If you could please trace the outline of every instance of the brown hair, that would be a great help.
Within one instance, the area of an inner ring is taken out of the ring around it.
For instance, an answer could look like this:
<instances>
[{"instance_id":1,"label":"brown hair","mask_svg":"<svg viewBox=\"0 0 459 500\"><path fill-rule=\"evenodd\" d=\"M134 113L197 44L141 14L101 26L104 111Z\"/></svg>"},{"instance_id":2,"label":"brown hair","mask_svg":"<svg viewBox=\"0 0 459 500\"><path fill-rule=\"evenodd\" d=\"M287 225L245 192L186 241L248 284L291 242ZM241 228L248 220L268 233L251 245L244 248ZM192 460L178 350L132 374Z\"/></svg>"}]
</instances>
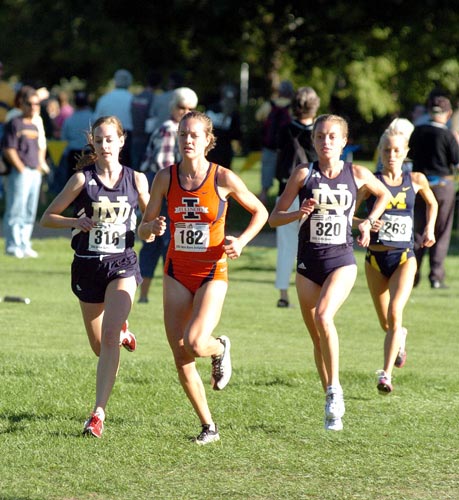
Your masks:
<instances>
[{"instance_id":1,"label":"brown hair","mask_svg":"<svg viewBox=\"0 0 459 500\"><path fill-rule=\"evenodd\" d=\"M300 87L297 91L293 99L292 104L292 108L294 113L296 117L300 118L307 117L314 118L320 106L320 98L314 89L310 87Z\"/></svg>"},{"instance_id":2,"label":"brown hair","mask_svg":"<svg viewBox=\"0 0 459 500\"><path fill-rule=\"evenodd\" d=\"M184 115L180 121L179 128L180 130L181 124L190 119L195 119L201 121L204 125L204 130L206 135L210 140L208 145L205 150L205 154L206 154L215 147L216 143L216 138L213 132L213 124L210 118L205 114L201 112L193 110Z\"/></svg>"},{"instance_id":3,"label":"brown hair","mask_svg":"<svg viewBox=\"0 0 459 500\"><path fill-rule=\"evenodd\" d=\"M15 96L14 103L15 107L19 108L25 100L33 96L37 96L38 95L36 89L33 87L28 85L24 85L17 91Z\"/></svg>"},{"instance_id":4,"label":"brown hair","mask_svg":"<svg viewBox=\"0 0 459 500\"><path fill-rule=\"evenodd\" d=\"M328 121L334 122L340 125L343 137L347 138L349 129L348 126L348 122L342 117L338 115L330 114L321 114L315 121L313 127L312 135L314 139L314 137L316 132L317 126L321 123Z\"/></svg>"},{"instance_id":5,"label":"brown hair","mask_svg":"<svg viewBox=\"0 0 459 500\"><path fill-rule=\"evenodd\" d=\"M81 154L77 156L77 162L75 168L77 171L82 169L87 166L94 164L97 160L97 155L93 144L94 140L94 131L103 124L115 125L118 137L126 136L120 121L116 116L101 116L92 125L90 131L86 133L88 143L85 146L81 152Z\"/></svg>"}]
</instances>

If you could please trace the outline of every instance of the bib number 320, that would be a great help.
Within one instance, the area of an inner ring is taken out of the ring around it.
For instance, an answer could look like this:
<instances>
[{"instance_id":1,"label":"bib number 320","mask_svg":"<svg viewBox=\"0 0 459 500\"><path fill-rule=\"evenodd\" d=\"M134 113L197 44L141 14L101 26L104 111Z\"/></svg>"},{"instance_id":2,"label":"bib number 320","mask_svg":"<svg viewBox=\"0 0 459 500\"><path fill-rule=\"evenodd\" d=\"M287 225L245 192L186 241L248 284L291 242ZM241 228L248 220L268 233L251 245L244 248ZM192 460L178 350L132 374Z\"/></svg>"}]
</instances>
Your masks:
<instances>
[{"instance_id":1,"label":"bib number 320","mask_svg":"<svg viewBox=\"0 0 459 500\"><path fill-rule=\"evenodd\" d=\"M315 214L311 215L310 236L310 241L314 243L325 244L342 244L346 242L346 237L347 219L345 215Z\"/></svg>"}]
</instances>

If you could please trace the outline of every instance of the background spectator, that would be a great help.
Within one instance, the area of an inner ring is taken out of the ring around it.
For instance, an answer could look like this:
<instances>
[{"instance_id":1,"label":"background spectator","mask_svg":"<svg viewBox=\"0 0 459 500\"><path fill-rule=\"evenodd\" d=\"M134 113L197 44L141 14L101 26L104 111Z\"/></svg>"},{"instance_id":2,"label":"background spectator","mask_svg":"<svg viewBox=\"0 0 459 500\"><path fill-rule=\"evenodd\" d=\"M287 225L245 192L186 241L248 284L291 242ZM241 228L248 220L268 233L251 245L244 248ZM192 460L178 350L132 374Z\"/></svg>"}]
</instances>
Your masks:
<instances>
[{"instance_id":1,"label":"background spectator","mask_svg":"<svg viewBox=\"0 0 459 500\"><path fill-rule=\"evenodd\" d=\"M133 123L132 125L131 104L133 96L128 89L132 83L132 75L127 69L120 69L115 72L114 77L115 88L100 97L97 102L94 114L94 121L102 116L116 116L120 119L125 135L125 143L120 154L120 162L126 166L131 166L131 146Z\"/></svg>"}]
</instances>

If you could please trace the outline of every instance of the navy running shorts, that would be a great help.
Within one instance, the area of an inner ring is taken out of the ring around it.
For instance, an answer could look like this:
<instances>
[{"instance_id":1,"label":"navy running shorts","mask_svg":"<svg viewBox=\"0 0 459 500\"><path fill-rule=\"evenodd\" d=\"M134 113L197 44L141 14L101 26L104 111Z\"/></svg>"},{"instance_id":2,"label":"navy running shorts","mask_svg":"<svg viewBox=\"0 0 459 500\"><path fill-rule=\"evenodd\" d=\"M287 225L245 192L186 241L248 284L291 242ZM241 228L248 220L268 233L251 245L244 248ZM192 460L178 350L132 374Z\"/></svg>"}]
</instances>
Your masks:
<instances>
[{"instance_id":1,"label":"navy running shorts","mask_svg":"<svg viewBox=\"0 0 459 500\"><path fill-rule=\"evenodd\" d=\"M83 302L92 303L103 303L105 299L105 292L108 285L112 280L123 278L135 277L138 286L142 281L136 253L132 249L128 249L125 253L101 257L88 257L75 255L71 268L71 285L73 293Z\"/></svg>"}]
</instances>

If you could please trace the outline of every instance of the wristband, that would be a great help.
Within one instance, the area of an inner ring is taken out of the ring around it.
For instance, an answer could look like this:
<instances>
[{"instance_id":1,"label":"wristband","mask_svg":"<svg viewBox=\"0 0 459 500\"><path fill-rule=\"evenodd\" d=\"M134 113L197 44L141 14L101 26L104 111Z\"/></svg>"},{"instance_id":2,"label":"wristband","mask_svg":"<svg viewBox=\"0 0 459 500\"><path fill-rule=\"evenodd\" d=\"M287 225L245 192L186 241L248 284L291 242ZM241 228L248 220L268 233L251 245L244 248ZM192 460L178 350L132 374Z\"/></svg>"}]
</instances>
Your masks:
<instances>
[{"instance_id":1,"label":"wristband","mask_svg":"<svg viewBox=\"0 0 459 500\"><path fill-rule=\"evenodd\" d=\"M366 221L367 219L370 223L371 228L373 228L374 224L375 226L376 220L371 217L367 217Z\"/></svg>"}]
</instances>

